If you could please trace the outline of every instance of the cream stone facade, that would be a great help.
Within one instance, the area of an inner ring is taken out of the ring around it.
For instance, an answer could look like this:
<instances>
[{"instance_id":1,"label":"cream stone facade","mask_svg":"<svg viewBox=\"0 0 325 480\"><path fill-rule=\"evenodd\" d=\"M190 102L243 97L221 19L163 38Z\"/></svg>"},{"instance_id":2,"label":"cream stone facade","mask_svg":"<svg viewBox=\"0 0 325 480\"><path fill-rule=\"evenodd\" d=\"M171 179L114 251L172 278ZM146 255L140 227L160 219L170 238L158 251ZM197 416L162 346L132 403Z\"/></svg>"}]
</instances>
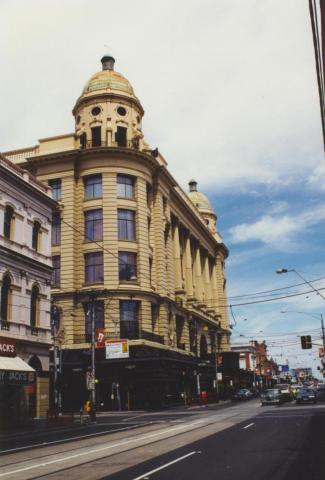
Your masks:
<instances>
[{"instance_id":1,"label":"cream stone facade","mask_svg":"<svg viewBox=\"0 0 325 480\"><path fill-rule=\"evenodd\" d=\"M1 309L0 324L0 343L7 342L13 346L16 357L6 358L5 352L0 351L0 423L11 419L11 426L17 421L26 420L27 417L45 417L49 406L49 350L52 344L50 325L50 290L52 271L51 246L51 232L52 210L56 205L51 196L51 188L41 183L27 172L0 156L0 305ZM35 382L29 382L29 373L34 370L37 374ZM21 376L22 382L16 381Z\"/></svg>"},{"instance_id":2,"label":"cream stone facade","mask_svg":"<svg viewBox=\"0 0 325 480\"><path fill-rule=\"evenodd\" d=\"M94 309L96 329L104 330L106 339L129 338L130 358L122 361L105 360L105 349L96 348L97 403L110 407L110 398L119 395L123 406L134 407L164 404L168 398L176 402L195 393L199 374L202 389L213 391L215 384L215 351L229 351L230 332L227 311L225 264L228 252L216 227L216 215L206 197L197 191L196 182L191 182L189 195L185 194L167 169L167 163L161 154L145 142L142 130L143 108L128 80L114 70L114 58L106 54L102 60L102 70L91 77L74 107L75 133L41 140L37 146L5 153L10 160L27 168L43 182L49 182L60 205L60 215L56 217L52 235L52 253L57 276L51 292L60 316L59 338L63 356L61 384L63 407L76 408L76 396L86 398L85 373L89 364L90 333L89 314ZM121 391L116 394L116 383Z\"/></svg>"}]
</instances>

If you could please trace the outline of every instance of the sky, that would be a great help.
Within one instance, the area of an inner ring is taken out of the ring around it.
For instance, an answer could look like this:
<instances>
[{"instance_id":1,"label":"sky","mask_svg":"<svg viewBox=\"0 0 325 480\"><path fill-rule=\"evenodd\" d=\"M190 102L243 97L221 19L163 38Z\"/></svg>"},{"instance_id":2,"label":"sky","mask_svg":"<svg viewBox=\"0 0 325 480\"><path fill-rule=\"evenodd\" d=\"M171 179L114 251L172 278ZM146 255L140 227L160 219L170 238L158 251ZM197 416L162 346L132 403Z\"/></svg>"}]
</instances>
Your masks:
<instances>
[{"instance_id":1,"label":"sky","mask_svg":"<svg viewBox=\"0 0 325 480\"><path fill-rule=\"evenodd\" d=\"M101 69L100 58L108 50L116 59L115 68L130 81L145 110L143 129L147 142L162 153L171 172L186 192L188 180L195 178L201 191L208 196L218 216L218 227L230 252L226 269L233 342L248 342L253 339L266 341L270 354L281 364L289 363L291 367L312 367L316 375L319 362L317 347L303 352L298 342L301 332L312 335L313 343L320 342L320 316L325 310L325 300L300 279L294 271L279 275L274 272L279 267L297 271L317 289L325 288L325 259L324 250L325 228L325 168L311 27L307 0L126 0L122 2L99 0L93 3L83 0L1 0L0 35L1 74L0 79L0 151L35 145L40 138L73 132L74 123L71 111L83 87L92 74ZM266 294L250 295L276 289L282 289ZM288 298L274 299L298 293Z\"/></svg>"}]
</instances>

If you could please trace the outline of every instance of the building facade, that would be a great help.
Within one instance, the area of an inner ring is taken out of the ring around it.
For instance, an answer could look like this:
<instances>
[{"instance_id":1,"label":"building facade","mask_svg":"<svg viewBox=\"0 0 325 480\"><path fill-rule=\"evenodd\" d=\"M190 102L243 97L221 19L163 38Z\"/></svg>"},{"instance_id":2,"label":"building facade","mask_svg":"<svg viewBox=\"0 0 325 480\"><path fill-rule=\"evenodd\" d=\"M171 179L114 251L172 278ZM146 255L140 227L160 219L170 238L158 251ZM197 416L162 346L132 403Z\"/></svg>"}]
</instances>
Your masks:
<instances>
[{"instance_id":1,"label":"building facade","mask_svg":"<svg viewBox=\"0 0 325 480\"><path fill-rule=\"evenodd\" d=\"M55 207L55 203L51 198L51 188L42 184L28 173L10 162L5 157L0 157L0 306L1 313L0 326L0 424L7 422L11 425L25 420L29 417L45 417L49 404L49 349L52 343L50 327L50 289L52 272L51 261L51 231L52 211Z\"/></svg>"},{"instance_id":2,"label":"building facade","mask_svg":"<svg viewBox=\"0 0 325 480\"><path fill-rule=\"evenodd\" d=\"M186 195L167 169L167 163L161 154L146 143L142 130L143 108L127 79L114 70L114 58L107 54L102 59L102 69L91 77L74 107L75 133L41 140L36 147L7 152L11 160L22 165L53 188L54 198L59 202L60 210L52 220L52 252L54 275L52 294L56 309L58 340L61 358L59 387L64 409L77 409L88 396L86 376L91 364L90 344L93 332L100 333L108 340L128 339L129 356L125 358L107 358L106 348L96 348L96 398L98 407L117 408L139 408L176 403L198 393L202 389L211 391L215 388L216 352L228 351L230 332L227 313L225 266L228 251L217 230L216 215L206 197L198 191L196 181L190 181L190 193Z\"/></svg>"}]
</instances>

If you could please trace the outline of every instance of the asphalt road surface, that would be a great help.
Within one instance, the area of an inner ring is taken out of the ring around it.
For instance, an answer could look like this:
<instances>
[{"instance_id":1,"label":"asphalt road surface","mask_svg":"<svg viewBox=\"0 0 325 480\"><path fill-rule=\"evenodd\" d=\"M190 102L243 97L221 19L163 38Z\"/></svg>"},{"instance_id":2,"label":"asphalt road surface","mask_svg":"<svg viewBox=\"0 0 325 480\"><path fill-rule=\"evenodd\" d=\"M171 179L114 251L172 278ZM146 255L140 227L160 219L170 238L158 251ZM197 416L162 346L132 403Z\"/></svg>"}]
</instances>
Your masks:
<instances>
[{"instance_id":1,"label":"asphalt road surface","mask_svg":"<svg viewBox=\"0 0 325 480\"><path fill-rule=\"evenodd\" d=\"M59 437L39 438L34 443L29 439L8 439L7 447L0 452L0 479L16 480L41 478L55 480L93 479L128 480L196 479L241 480L301 480L325 480L325 404L297 406L290 403L280 407L270 406L261 408L257 399L225 408L213 408L146 413L138 413L104 416L100 425L55 434ZM16 445L10 445L10 441L15 441Z\"/></svg>"}]
</instances>

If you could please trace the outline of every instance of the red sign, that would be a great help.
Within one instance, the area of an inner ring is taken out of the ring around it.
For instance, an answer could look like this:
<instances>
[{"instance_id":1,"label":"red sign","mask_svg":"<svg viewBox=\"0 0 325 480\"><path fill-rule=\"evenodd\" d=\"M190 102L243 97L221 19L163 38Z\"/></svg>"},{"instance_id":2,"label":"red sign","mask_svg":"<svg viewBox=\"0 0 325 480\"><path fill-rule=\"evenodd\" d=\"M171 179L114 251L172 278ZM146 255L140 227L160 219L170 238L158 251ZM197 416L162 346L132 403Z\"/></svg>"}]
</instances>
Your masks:
<instances>
[{"instance_id":1,"label":"red sign","mask_svg":"<svg viewBox=\"0 0 325 480\"><path fill-rule=\"evenodd\" d=\"M13 340L12 339L0 338L0 355L5 356L16 356L16 342Z\"/></svg>"},{"instance_id":2,"label":"red sign","mask_svg":"<svg viewBox=\"0 0 325 480\"><path fill-rule=\"evenodd\" d=\"M320 358L324 357L324 347L320 347L319 350L319 356Z\"/></svg>"},{"instance_id":3,"label":"red sign","mask_svg":"<svg viewBox=\"0 0 325 480\"><path fill-rule=\"evenodd\" d=\"M99 348L104 348L105 346L105 336L104 329L102 328L97 328L96 331L96 346Z\"/></svg>"}]
</instances>

